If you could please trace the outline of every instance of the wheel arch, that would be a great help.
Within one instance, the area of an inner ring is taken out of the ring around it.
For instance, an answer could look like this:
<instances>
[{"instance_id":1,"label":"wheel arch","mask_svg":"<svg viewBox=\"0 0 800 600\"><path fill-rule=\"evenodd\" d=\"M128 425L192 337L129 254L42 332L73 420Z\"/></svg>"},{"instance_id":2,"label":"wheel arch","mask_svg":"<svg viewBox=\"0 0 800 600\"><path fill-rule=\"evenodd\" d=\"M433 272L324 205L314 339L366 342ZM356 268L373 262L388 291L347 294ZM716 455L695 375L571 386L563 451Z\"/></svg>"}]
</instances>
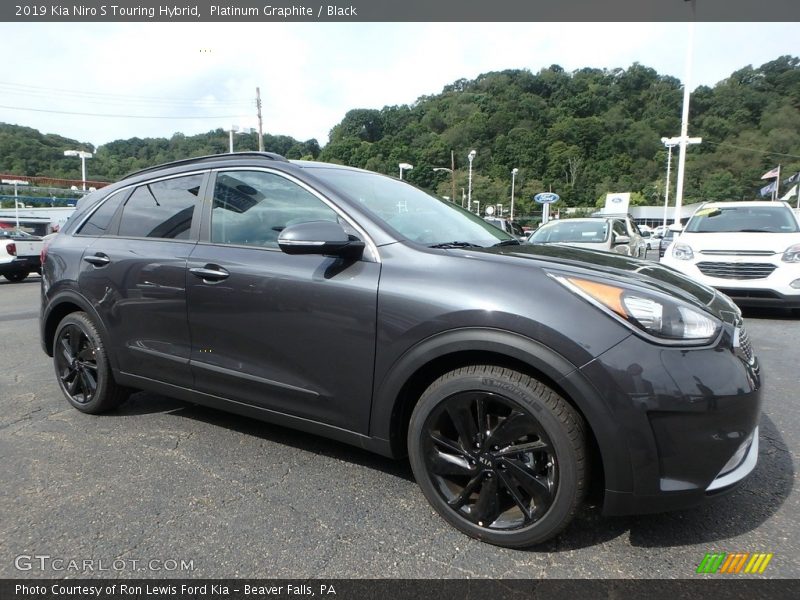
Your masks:
<instances>
[{"instance_id":1,"label":"wheel arch","mask_svg":"<svg viewBox=\"0 0 800 600\"><path fill-rule=\"evenodd\" d=\"M110 363L113 368L118 368L114 355L110 350L107 331L97 312L87 300L79 294L71 290L63 292L49 303L43 315L41 324L42 340L43 347L48 356L53 356L53 346L55 333L59 323L68 315L75 312L84 312L88 314L101 336Z\"/></svg>"},{"instance_id":2,"label":"wheel arch","mask_svg":"<svg viewBox=\"0 0 800 600\"><path fill-rule=\"evenodd\" d=\"M422 392L438 377L454 369L466 366L484 364L509 368L523 373L544 383L568 401L583 416L590 437L589 446L596 458L593 464L595 482L610 490L631 490L630 459L626 445L619 442L613 413L594 387L571 362L553 350L536 341L512 332L491 329L469 328L442 333L424 340L405 353L392 367L376 392L371 419L371 436L387 440L394 456L406 456L406 435L411 414Z\"/></svg>"}]
</instances>

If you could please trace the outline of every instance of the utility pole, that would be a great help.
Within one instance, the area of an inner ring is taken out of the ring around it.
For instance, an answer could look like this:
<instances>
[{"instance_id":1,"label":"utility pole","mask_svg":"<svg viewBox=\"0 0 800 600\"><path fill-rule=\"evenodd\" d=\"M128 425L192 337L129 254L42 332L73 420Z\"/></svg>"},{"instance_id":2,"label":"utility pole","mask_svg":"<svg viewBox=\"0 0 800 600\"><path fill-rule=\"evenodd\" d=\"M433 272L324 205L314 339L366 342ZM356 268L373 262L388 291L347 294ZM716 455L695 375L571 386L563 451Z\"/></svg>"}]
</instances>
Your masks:
<instances>
[{"instance_id":1,"label":"utility pole","mask_svg":"<svg viewBox=\"0 0 800 600\"><path fill-rule=\"evenodd\" d=\"M256 89L256 101L258 124L258 146L259 152L264 152L263 130L262 111L261 113L262 104L260 94L260 89L258 86Z\"/></svg>"},{"instance_id":2,"label":"utility pole","mask_svg":"<svg viewBox=\"0 0 800 600\"><path fill-rule=\"evenodd\" d=\"M455 171L455 167L454 150L451 149L451 172L452 194L451 199L455 204L456 198L456 190Z\"/></svg>"}]
</instances>

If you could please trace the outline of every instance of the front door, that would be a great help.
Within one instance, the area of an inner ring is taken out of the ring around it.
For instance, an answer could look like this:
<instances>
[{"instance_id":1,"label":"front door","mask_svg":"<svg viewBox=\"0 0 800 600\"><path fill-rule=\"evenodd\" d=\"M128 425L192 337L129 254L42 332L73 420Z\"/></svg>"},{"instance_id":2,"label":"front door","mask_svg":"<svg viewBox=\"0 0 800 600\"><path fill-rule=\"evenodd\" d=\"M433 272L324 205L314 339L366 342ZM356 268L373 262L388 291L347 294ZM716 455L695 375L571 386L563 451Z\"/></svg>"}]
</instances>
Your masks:
<instances>
[{"instance_id":1,"label":"front door","mask_svg":"<svg viewBox=\"0 0 800 600\"><path fill-rule=\"evenodd\" d=\"M368 429L375 345L377 292L380 265L372 256L353 261L314 255L286 255L278 247L277 236L285 226L296 223L319 220L343 220L328 204L300 183L278 173L261 170L231 170L217 173L206 241L199 242L189 258L188 301L192 340L191 365L198 391L287 414L303 417L366 434Z\"/></svg>"}]
</instances>

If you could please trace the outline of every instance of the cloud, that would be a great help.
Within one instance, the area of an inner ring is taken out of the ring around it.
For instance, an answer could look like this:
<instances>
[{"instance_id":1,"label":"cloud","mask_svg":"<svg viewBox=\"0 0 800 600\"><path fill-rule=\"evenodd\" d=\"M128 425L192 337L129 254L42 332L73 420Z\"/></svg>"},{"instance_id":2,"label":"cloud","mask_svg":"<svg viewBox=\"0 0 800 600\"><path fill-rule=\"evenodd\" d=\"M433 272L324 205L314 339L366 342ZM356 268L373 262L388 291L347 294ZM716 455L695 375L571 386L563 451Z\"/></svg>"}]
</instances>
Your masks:
<instances>
[{"instance_id":1,"label":"cloud","mask_svg":"<svg viewBox=\"0 0 800 600\"><path fill-rule=\"evenodd\" d=\"M419 96L439 93L446 84L493 70L527 68L534 72L557 63L568 71L585 67L626 68L635 61L683 80L688 25L684 23L488 23L155 23L11 24L0 24L0 44L19 59L5 63L0 105L83 113L126 115L118 118L0 109L0 121L22 124L97 144L120 138L163 136L179 131L189 135L235 124L255 127L255 87L261 87L265 131L305 140L314 137L324 144L331 128L352 108L373 108L414 102ZM758 65L796 49L796 24L727 24L698 23L692 83L712 85L746 64ZM746 39L759 39L759 44L742 44Z\"/></svg>"}]
</instances>

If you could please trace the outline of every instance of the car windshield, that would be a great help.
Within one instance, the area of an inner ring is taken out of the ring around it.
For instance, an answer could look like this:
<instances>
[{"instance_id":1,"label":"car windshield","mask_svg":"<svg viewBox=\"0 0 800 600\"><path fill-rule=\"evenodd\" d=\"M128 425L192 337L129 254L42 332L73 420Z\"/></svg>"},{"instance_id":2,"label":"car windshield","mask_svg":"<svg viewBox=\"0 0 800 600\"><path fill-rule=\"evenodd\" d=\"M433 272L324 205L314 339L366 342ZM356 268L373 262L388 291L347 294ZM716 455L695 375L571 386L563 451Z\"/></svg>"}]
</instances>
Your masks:
<instances>
[{"instance_id":1,"label":"car windshield","mask_svg":"<svg viewBox=\"0 0 800 600\"><path fill-rule=\"evenodd\" d=\"M686 228L686 232L695 233L730 232L787 233L798 232L798 225L790 210L784 206L773 206L709 207L698 210L691 219Z\"/></svg>"},{"instance_id":2,"label":"car windshield","mask_svg":"<svg viewBox=\"0 0 800 600\"><path fill-rule=\"evenodd\" d=\"M545 225L536 231L529 240L533 243L552 243L556 242L573 243L601 243L607 240L609 232L609 222L604 220L588 221L572 221L566 220Z\"/></svg>"},{"instance_id":3,"label":"car windshield","mask_svg":"<svg viewBox=\"0 0 800 600\"><path fill-rule=\"evenodd\" d=\"M517 240L513 237L477 216L448 201L441 200L409 184L381 175L369 172L328 168L314 168L314 175L324 182L341 191L407 239L430 246L477 246L486 247Z\"/></svg>"}]
</instances>

